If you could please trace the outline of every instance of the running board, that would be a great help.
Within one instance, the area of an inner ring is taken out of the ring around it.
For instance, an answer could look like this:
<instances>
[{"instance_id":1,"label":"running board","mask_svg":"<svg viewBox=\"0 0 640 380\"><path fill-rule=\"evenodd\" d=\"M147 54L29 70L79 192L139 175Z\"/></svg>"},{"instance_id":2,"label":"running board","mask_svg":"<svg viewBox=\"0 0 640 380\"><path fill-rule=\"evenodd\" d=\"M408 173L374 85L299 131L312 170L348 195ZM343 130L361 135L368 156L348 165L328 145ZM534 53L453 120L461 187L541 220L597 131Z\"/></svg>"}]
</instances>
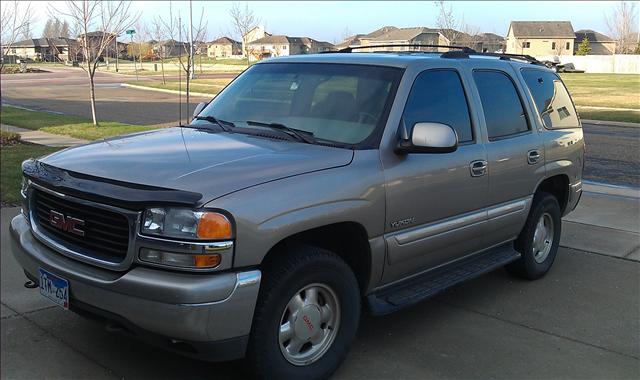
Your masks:
<instances>
[{"instance_id":1,"label":"running board","mask_svg":"<svg viewBox=\"0 0 640 380\"><path fill-rule=\"evenodd\" d=\"M514 250L512 242L491 249L423 274L419 275L382 289L367 296L367 300L371 314L376 315L384 315L414 304L437 294L448 288L467 280L472 279L501 267L521 257L520 253Z\"/></svg>"}]
</instances>

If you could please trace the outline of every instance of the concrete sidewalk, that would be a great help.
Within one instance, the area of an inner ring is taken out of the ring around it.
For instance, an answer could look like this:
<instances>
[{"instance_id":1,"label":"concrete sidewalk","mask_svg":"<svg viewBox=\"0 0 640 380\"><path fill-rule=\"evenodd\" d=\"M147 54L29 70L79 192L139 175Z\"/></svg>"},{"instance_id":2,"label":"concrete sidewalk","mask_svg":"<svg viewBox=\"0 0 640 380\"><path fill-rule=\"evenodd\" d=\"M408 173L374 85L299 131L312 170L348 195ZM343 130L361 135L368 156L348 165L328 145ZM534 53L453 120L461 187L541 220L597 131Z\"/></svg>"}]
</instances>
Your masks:
<instances>
[{"instance_id":1,"label":"concrete sidewalk","mask_svg":"<svg viewBox=\"0 0 640 380\"><path fill-rule=\"evenodd\" d=\"M33 130L2 124L1 123L0 128L3 131L15 132L20 134L22 141L26 142L54 147L65 147L86 144L91 141L87 140L79 139L67 136L53 134L37 130Z\"/></svg>"},{"instance_id":2,"label":"concrete sidewalk","mask_svg":"<svg viewBox=\"0 0 640 380\"><path fill-rule=\"evenodd\" d=\"M502 379L525 378L624 379L640 377L640 296L640 264L638 260L640 200L633 189L622 189L594 184L585 184L585 191L577 209L564 220L562 242L554 266L546 277L534 282L515 279L499 270L456 287L435 298L394 314L382 317L364 317L356 340L345 363L335 375L334 379L362 379L489 378ZM8 221L19 212L17 208L3 208L1 214L1 378L6 379L56 379L75 378L108 379L134 378L197 379L208 377L219 379L245 379L244 362L208 363L191 360L153 347L129 337L106 332L102 325L61 309L39 295L39 291L22 287L26 279L9 251Z\"/></svg>"}]
</instances>

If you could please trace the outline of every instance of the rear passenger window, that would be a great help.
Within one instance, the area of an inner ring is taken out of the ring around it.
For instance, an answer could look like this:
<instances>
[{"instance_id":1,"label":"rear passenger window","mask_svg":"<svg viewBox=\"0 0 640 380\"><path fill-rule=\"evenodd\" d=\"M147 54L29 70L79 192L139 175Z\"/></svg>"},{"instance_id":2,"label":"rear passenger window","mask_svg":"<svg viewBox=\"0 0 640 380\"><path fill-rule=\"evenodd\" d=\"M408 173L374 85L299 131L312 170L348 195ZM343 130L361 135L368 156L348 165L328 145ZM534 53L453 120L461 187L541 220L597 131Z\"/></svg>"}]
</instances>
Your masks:
<instances>
[{"instance_id":1,"label":"rear passenger window","mask_svg":"<svg viewBox=\"0 0 640 380\"><path fill-rule=\"evenodd\" d=\"M528 124L522 103L513 82L506 74L495 71L474 71L474 79L478 89L484 113L488 134L490 140L524 132L529 130Z\"/></svg>"},{"instance_id":2,"label":"rear passenger window","mask_svg":"<svg viewBox=\"0 0 640 380\"><path fill-rule=\"evenodd\" d=\"M468 107L466 98L459 75L454 70L431 70L422 72L415 80L408 98L403 115L405 125L411 129L415 123L424 122L436 122L451 126L457 133L459 142L473 141L473 137Z\"/></svg>"},{"instance_id":3,"label":"rear passenger window","mask_svg":"<svg viewBox=\"0 0 640 380\"><path fill-rule=\"evenodd\" d=\"M581 127L575 109L568 92L559 77L554 73L531 69L523 69L522 74L536 105L536 107L546 128L551 129L574 128Z\"/></svg>"}]
</instances>

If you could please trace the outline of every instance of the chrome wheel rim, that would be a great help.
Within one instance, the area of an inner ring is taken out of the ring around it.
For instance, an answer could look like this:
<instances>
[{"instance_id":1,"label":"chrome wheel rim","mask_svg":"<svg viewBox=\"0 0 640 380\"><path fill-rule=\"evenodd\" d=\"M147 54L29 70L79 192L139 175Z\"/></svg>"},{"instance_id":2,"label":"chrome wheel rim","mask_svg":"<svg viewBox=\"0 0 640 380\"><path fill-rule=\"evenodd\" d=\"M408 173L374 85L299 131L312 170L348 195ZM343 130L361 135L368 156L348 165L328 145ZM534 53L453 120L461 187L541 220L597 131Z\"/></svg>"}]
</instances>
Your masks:
<instances>
[{"instance_id":1,"label":"chrome wheel rim","mask_svg":"<svg viewBox=\"0 0 640 380\"><path fill-rule=\"evenodd\" d=\"M287 304L280 320L279 333L279 347L286 360L295 365L300 366L311 364L321 358L331 346L338 332L340 320L340 309L337 296L331 288L325 284L315 283L306 286L295 293Z\"/></svg>"},{"instance_id":2,"label":"chrome wheel rim","mask_svg":"<svg viewBox=\"0 0 640 380\"><path fill-rule=\"evenodd\" d=\"M534 232L532 248L534 260L539 264L545 261L550 253L554 237L554 223L550 213L544 213L539 219Z\"/></svg>"}]
</instances>

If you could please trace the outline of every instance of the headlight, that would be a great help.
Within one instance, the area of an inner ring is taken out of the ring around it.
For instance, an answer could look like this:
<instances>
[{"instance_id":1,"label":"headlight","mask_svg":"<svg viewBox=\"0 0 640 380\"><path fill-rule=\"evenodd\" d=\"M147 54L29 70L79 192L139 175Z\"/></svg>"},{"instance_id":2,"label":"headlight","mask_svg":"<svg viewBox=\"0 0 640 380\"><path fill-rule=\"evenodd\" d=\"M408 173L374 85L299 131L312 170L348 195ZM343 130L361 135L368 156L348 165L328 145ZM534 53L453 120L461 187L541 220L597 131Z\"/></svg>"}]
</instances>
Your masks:
<instances>
[{"instance_id":1,"label":"headlight","mask_svg":"<svg viewBox=\"0 0 640 380\"><path fill-rule=\"evenodd\" d=\"M215 240L230 239L232 236L232 228L231 223L225 215L219 213L206 211L196 211L188 209L178 208L150 208L145 211L143 220L142 231L143 234L182 239Z\"/></svg>"}]
</instances>

